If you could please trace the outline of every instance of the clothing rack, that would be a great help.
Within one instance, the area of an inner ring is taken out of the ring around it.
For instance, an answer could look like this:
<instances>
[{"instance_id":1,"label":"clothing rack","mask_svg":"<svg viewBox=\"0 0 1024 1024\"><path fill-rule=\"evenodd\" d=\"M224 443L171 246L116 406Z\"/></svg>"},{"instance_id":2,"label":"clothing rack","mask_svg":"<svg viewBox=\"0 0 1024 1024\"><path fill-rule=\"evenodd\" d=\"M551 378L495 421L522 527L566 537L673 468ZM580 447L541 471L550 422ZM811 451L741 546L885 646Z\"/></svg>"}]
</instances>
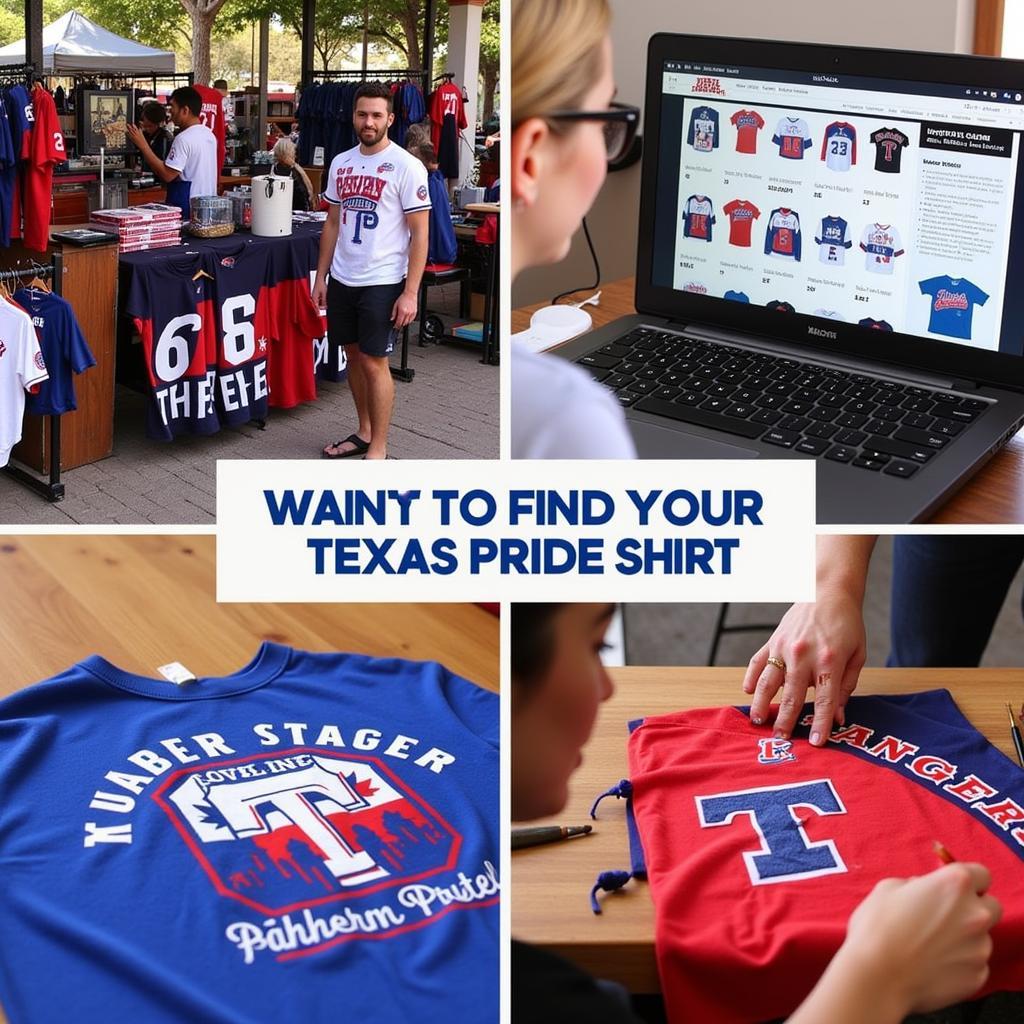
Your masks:
<instances>
[{"instance_id":1,"label":"clothing rack","mask_svg":"<svg viewBox=\"0 0 1024 1024\"><path fill-rule=\"evenodd\" d=\"M407 80L419 84L425 96L429 90L429 74L419 69L369 69L365 71L357 69L355 70L320 71L311 72L304 80L304 87L313 84L321 84L338 81L343 82L380 81L391 82L399 80Z\"/></svg>"},{"instance_id":2,"label":"clothing rack","mask_svg":"<svg viewBox=\"0 0 1024 1024\"><path fill-rule=\"evenodd\" d=\"M0 66L0 87L8 87L14 85L26 85L30 90L36 78L34 64L28 63L5 65Z\"/></svg>"},{"instance_id":3,"label":"clothing rack","mask_svg":"<svg viewBox=\"0 0 1024 1024\"><path fill-rule=\"evenodd\" d=\"M20 466L8 464L3 470L8 475L30 489L35 491L51 502L61 501L65 495L65 487L61 480L61 416L53 414L48 417L50 428L50 451L48 479L39 478ZM25 267L20 260L13 269L0 270L0 282L20 282L23 278L31 276L51 280L54 294L60 295L63 272L63 253L57 252L52 255L50 266L32 261Z\"/></svg>"}]
</instances>

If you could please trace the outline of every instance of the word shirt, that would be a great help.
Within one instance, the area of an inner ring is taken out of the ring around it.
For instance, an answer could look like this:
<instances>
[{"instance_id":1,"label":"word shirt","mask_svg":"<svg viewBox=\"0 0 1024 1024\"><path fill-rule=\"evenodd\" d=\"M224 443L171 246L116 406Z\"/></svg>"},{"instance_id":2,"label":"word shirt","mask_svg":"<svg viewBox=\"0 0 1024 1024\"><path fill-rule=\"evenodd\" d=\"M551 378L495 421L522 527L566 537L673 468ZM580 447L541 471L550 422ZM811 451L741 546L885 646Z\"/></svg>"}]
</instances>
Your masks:
<instances>
[{"instance_id":1,"label":"word shirt","mask_svg":"<svg viewBox=\"0 0 1024 1024\"><path fill-rule=\"evenodd\" d=\"M44 382L48 376L46 366L32 322L25 312L9 302L0 299L0 467L7 466L12 448L21 440L26 391Z\"/></svg>"},{"instance_id":2,"label":"word shirt","mask_svg":"<svg viewBox=\"0 0 1024 1024\"><path fill-rule=\"evenodd\" d=\"M754 204L744 200L733 200L723 208L723 212L730 218L730 233L729 240L730 244L742 247L749 247L751 243L751 233L754 221L760 217L760 211Z\"/></svg>"},{"instance_id":3,"label":"word shirt","mask_svg":"<svg viewBox=\"0 0 1024 1024\"><path fill-rule=\"evenodd\" d=\"M812 141L808 124L804 119L784 117L779 120L772 140L779 148L779 155L785 159L802 160L806 149L810 148Z\"/></svg>"},{"instance_id":4,"label":"word shirt","mask_svg":"<svg viewBox=\"0 0 1024 1024\"><path fill-rule=\"evenodd\" d=\"M692 195L687 200L683 210L684 224L684 236L701 239L710 242L712 238L713 226L716 222L712 201L705 196Z\"/></svg>"},{"instance_id":5,"label":"word shirt","mask_svg":"<svg viewBox=\"0 0 1024 1024\"><path fill-rule=\"evenodd\" d=\"M872 134L869 139L876 147L876 155L875 170L886 173L900 173L902 150L909 145L910 141L908 137L898 130L883 127Z\"/></svg>"},{"instance_id":6,"label":"word shirt","mask_svg":"<svg viewBox=\"0 0 1024 1024\"><path fill-rule=\"evenodd\" d=\"M707 106L701 106L694 109L691 116L687 138L687 143L699 152L709 152L718 147L719 143L719 115L717 111Z\"/></svg>"},{"instance_id":7,"label":"word shirt","mask_svg":"<svg viewBox=\"0 0 1024 1024\"><path fill-rule=\"evenodd\" d=\"M331 277L350 287L396 284L404 280L408 267L410 234L406 219L407 214L431 210L427 174L423 163L394 143L375 154L363 154L359 145L336 156L327 174L324 197L331 205L341 206L341 224L331 266Z\"/></svg>"},{"instance_id":8,"label":"word shirt","mask_svg":"<svg viewBox=\"0 0 1024 1024\"><path fill-rule=\"evenodd\" d=\"M928 332L965 340L971 339L973 311L975 305L984 305L990 296L967 278L954 278L944 275L919 282L921 293L932 297Z\"/></svg>"},{"instance_id":9,"label":"word shirt","mask_svg":"<svg viewBox=\"0 0 1024 1024\"><path fill-rule=\"evenodd\" d=\"M770 727L753 727L744 708L713 708L656 716L633 724L628 746L633 810L643 848L656 917L655 945L668 1019L734 1024L787 1017L808 993L842 943L850 915L881 878L919 876L941 867L932 849L936 838L958 855L986 864L993 874L992 894L1003 903L1003 918L993 931L991 974L981 993L1024 987L1024 901L1018 884L1024 864L1024 772L982 737L962 715L946 690L907 695L854 697L847 703L845 727L834 730L823 748L805 742L814 713L809 703L792 740L774 740Z\"/></svg>"},{"instance_id":10,"label":"word shirt","mask_svg":"<svg viewBox=\"0 0 1024 1024\"><path fill-rule=\"evenodd\" d=\"M851 248L853 243L846 236L848 225L846 221L839 217L827 216L822 219L819 235L815 237L815 241L819 246L819 258L821 262L828 265L841 266L845 264L845 251Z\"/></svg>"},{"instance_id":11,"label":"word shirt","mask_svg":"<svg viewBox=\"0 0 1024 1024\"><path fill-rule=\"evenodd\" d=\"M875 224L867 225L863 232L860 247L866 254L866 269L871 272L892 275L894 268L894 260L904 253L898 232L890 225Z\"/></svg>"},{"instance_id":12,"label":"word shirt","mask_svg":"<svg viewBox=\"0 0 1024 1024\"><path fill-rule=\"evenodd\" d=\"M498 905L499 811L498 698L434 664L347 654L306 653L267 642L248 666L230 676L175 683L131 674L95 656L0 703L0 935L0 998L13 1023L64 1020L95 1024L116 1019L154 1024L261 1024L273 1020L318 1024L345 1019L397 1024L426 1020L492 1024L498 1017L499 909Z\"/></svg>"},{"instance_id":13,"label":"word shirt","mask_svg":"<svg viewBox=\"0 0 1024 1024\"><path fill-rule=\"evenodd\" d=\"M821 158L829 169L844 172L849 170L856 162L856 130L853 125L846 122L837 121L830 124L825 130L821 154Z\"/></svg>"},{"instance_id":14,"label":"word shirt","mask_svg":"<svg viewBox=\"0 0 1024 1024\"><path fill-rule=\"evenodd\" d=\"M734 113L729 121L737 128L736 152L747 154L756 154L758 133L765 125L764 119L758 112L744 109Z\"/></svg>"},{"instance_id":15,"label":"word shirt","mask_svg":"<svg viewBox=\"0 0 1024 1024\"><path fill-rule=\"evenodd\" d=\"M765 254L798 262L801 257L801 235L799 218L795 211L787 208L780 208L772 211L768 223L764 250Z\"/></svg>"}]
</instances>

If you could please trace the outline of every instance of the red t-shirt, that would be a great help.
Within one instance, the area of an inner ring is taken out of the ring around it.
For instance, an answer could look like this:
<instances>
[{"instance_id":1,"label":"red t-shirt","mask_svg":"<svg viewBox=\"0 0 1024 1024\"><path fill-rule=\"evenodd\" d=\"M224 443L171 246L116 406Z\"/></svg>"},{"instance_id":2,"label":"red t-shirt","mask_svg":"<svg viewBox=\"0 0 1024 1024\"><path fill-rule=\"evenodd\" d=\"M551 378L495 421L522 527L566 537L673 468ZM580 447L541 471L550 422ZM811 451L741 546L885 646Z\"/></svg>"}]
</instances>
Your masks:
<instances>
[{"instance_id":1,"label":"red t-shirt","mask_svg":"<svg viewBox=\"0 0 1024 1024\"><path fill-rule=\"evenodd\" d=\"M753 204L745 200L733 200L724 207L723 212L730 218L730 233L729 242L733 245L745 247L751 247L751 234L753 223L760 215L759 209Z\"/></svg>"},{"instance_id":2,"label":"red t-shirt","mask_svg":"<svg viewBox=\"0 0 1024 1024\"><path fill-rule=\"evenodd\" d=\"M202 108L198 116L201 123L213 132L217 142L218 176L224 166L226 150L226 127L223 112L223 98L220 92L204 85L197 85L193 87L198 92L202 101Z\"/></svg>"},{"instance_id":3,"label":"red t-shirt","mask_svg":"<svg viewBox=\"0 0 1024 1024\"><path fill-rule=\"evenodd\" d=\"M736 151L740 153L756 154L757 136L758 131L765 126L765 122L758 112L746 109L735 112L730 119L731 123L738 129Z\"/></svg>"},{"instance_id":4,"label":"red t-shirt","mask_svg":"<svg viewBox=\"0 0 1024 1024\"><path fill-rule=\"evenodd\" d=\"M440 153L441 137L441 129L445 115L453 115L458 131L465 129L468 124L465 113L461 90L454 83L448 82L439 87L430 98L429 116L432 123L431 128L432 142L436 152Z\"/></svg>"},{"instance_id":5,"label":"red t-shirt","mask_svg":"<svg viewBox=\"0 0 1024 1024\"><path fill-rule=\"evenodd\" d=\"M48 244L51 212L53 165L66 159L64 142L53 98L47 90L40 85L36 85L32 92L34 122L28 144L28 162L24 170L22 207L24 219L23 239L26 247L45 253Z\"/></svg>"}]
</instances>

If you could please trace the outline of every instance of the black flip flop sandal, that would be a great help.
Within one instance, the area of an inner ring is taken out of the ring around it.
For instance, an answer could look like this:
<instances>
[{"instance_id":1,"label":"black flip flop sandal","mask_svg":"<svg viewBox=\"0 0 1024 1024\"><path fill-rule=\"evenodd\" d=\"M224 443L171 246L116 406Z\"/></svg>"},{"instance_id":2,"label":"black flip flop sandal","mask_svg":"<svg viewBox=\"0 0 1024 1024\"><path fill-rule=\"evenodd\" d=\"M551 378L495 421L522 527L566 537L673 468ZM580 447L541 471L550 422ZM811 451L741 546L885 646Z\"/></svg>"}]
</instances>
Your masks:
<instances>
[{"instance_id":1,"label":"black flip flop sandal","mask_svg":"<svg viewBox=\"0 0 1024 1024\"><path fill-rule=\"evenodd\" d=\"M322 451L322 457L329 459L340 459L365 455L369 448L369 443L360 438L357 434L353 433L343 440L335 442L326 447L338 449L343 444L349 443L354 446L351 450L332 453L328 452L326 449Z\"/></svg>"}]
</instances>

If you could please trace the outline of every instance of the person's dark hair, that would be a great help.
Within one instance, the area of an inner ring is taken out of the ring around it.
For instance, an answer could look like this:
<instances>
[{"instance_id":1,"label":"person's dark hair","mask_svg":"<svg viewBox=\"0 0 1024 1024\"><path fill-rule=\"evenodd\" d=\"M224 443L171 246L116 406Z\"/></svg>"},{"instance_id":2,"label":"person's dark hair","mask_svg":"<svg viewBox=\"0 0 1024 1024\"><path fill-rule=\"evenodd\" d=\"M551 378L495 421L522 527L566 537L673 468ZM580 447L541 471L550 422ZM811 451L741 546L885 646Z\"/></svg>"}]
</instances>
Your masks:
<instances>
[{"instance_id":1,"label":"person's dark hair","mask_svg":"<svg viewBox=\"0 0 1024 1024\"><path fill-rule=\"evenodd\" d=\"M421 161L428 166L437 162L437 156L433 144L429 142L425 142L420 144L415 148L414 153Z\"/></svg>"},{"instance_id":2,"label":"person's dark hair","mask_svg":"<svg viewBox=\"0 0 1024 1024\"><path fill-rule=\"evenodd\" d=\"M555 615L565 605L554 603L512 603L511 608L511 672L514 688L523 693L529 692L542 676L550 664L554 650L554 636L552 621Z\"/></svg>"},{"instance_id":3,"label":"person's dark hair","mask_svg":"<svg viewBox=\"0 0 1024 1024\"><path fill-rule=\"evenodd\" d=\"M213 89L220 90L222 89L227 90L228 86L227 82L224 78L220 78L213 82L212 87Z\"/></svg>"},{"instance_id":4,"label":"person's dark hair","mask_svg":"<svg viewBox=\"0 0 1024 1024\"><path fill-rule=\"evenodd\" d=\"M202 101L198 92L192 86L183 86L174 90L170 96L170 100L176 102L179 107L187 108L191 112L193 116L198 117L202 108Z\"/></svg>"},{"instance_id":5,"label":"person's dark hair","mask_svg":"<svg viewBox=\"0 0 1024 1024\"><path fill-rule=\"evenodd\" d=\"M146 101L142 106L140 113L142 118L150 123L163 126L167 119L167 114L165 105L154 100Z\"/></svg>"},{"instance_id":6,"label":"person's dark hair","mask_svg":"<svg viewBox=\"0 0 1024 1024\"><path fill-rule=\"evenodd\" d=\"M358 87L355 94L353 104L353 110L360 98L382 99L386 100L388 112L391 112L393 108L392 99L392 93L390 87L381 82L365 82Z\"/></svg>"}]
</instances>

